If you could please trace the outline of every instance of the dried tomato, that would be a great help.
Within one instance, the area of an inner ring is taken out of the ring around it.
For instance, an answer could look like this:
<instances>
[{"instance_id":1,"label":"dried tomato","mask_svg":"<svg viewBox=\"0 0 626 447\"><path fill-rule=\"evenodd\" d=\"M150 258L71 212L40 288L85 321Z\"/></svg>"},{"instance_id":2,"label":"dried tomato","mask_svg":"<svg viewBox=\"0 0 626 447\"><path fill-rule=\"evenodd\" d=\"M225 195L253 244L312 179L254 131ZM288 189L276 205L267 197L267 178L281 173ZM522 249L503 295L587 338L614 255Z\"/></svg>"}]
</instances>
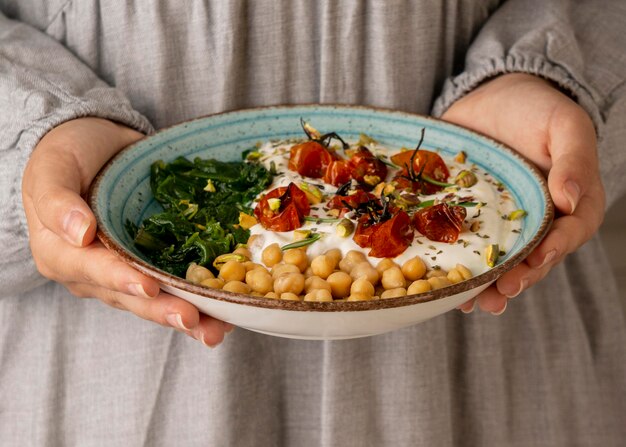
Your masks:
<instances>
[{"instance_id":1,"label":"dried tomato","mask_svg":"<svg viewBox=\"0 0 626 447\"><path fill-rule=\"evenodd\" d=\"M376 185L366 181L365 176L378 177L378 182L384 181L387 175L387 167L383 162L373 155L369 149L363 146L361 146L354 151L349 161L352 178L369 189L370 188Z\"/></svg>"},{"instance_id":2,"label":"dried tomato","mask_svg":"<svg viewBox=\"0 0 626 447\"><path fill-rule=\"evenodd\" d=\"M334 157L323 145L315 141L309 141L298 144L291 147L288 168L295 171L304 176L314 178L320 178L324 176L330 163L333 161Z\"/></svg>"},{"instance_id":3,"label":"dried tomato","mask_svg":"<svg viewBox=\"0 0 626 447\"><path fill-rule=\"evenodd\" d=\"M310 214L310 206L307 198L304 192L299 189L294 183L290 183L287 187L281 187L273 189L260 199L254 211L255 215L263 227L266 229L279 232L291 231L297 229L302 225L304 217ZM280 199L280 207L276 210L270 209L269 200L274 198Z\"/></svg>"},{"instance_id":4,"label":"dried tomato","mask_svg":"<svg viewBox=\"0 0 626 447\"><path fill-rule=\"evenodd\" d=\"M371 250L369 256L380 258L392 258L397 256L404 252L412 242L414 233L409 216L405 211L399 211L390 219L380 224L377 224L378 227L372 235L370 239Z\"/></svg>"},{"instance_id":5,"label":"dried tomato","mask_svg":"<svg viewBox=\"0 0 626 447\"><path fill-rule=\"evenodd\" d=\"M324 175L323 176L323 181L330 184L335 186L339 186L345 183L351 179L351 168L347 160L332 160L327 167Z\"/></svg>"},{"instance_id":6,"label":"dried tomato","mask_svg":"<svg viewBox=\"0 0 626 447\"><path fill-rule=\"evenodd\" d=\"M465 208L460 206L450 206L445 203L440 203L423 209L415 213L413 217L413 223L416 229L430 240L441 242L452 243L458 239L459 234L462 230L462 225L467 213Z\"/></svg>"},{"instance_id":7,"label":"dried tomato","mask_svg":"<svg viewBox=\"0 0 626 447\"><path fill-rule=\"evenodd\" d=\"M368 202L372 200L377 200L376 196L361 189L357 189L354 193L346 195L336 195L328 201L327 206L330 209L337 209L341 210L341 215L356 208L360 205Z\"/></svg>"},{"instance_id":8,"label":"dried tomato","mask_svg":"<svg viewBox=\"0 0 626 447\"><path fill-rule=\"evenodd\" d=\"M413 230L411 226L411 221L408 215L405 211L400 210L389 219L381 223L370 224L368 217L364 216L360 219L355 232L354 241L360 246L364 248L370 247L369 256L380 258L385 257L395 257L404 252L411 243L413 236Z\"/></svg>"},{"instance_id":9,"label":"dried tomato","mask_svg":"<svg viewBox=\"0 0 626 447\"><path fill-rule=\"evenodd\" d=\"M435 152L424 150L418 150L413 162L413 170L417 175L421 172L432 179L441 182L447 182L449 175L449 171L443 159ZM391 157L391 161L402 168L401 172L395 177L397 181L401 180L401 176L409 176L407 168L415 151L405 151L396 154ZM426 194L432 194L442 190L441 186L434 185L425 181L421 181L419 187L421 193ZM417 190L415 182L412 182L413 189Z\"/></svg>"}]
</instances>

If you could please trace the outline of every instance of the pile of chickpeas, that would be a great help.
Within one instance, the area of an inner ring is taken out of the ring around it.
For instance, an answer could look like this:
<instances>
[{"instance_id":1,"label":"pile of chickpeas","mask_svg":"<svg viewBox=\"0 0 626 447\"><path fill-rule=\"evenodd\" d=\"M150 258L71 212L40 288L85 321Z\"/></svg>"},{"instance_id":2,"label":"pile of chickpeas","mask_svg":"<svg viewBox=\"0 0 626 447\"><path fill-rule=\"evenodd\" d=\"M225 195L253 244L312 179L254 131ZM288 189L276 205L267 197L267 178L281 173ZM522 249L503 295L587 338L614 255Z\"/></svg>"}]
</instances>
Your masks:
<instances>
[{"instance_id":1,"label":"pile of chickpeas","mask_svg":"<svg viewBox=\"0 0 626 447\"><path fill-rule=\"evenodd\" d=\"M252 262L252 256L248 248L240 247L233 252L234 258L221 265L217 277L208 269L192 262L186 273L186 280L208 287L273 299L322 302L343 301L364 301L393 298L422 293L448 286L472 278L472 272L461 263L451 270L435 269L428 270L422 259L417 256L410 259L400 266L391 259L382 259L374 268L361 251L349 251L344 257L339 249L331 249L309 261L305 247L282 251L275 242L264 249L261 258L264 265Z\"/></svg>"}]
</instances>

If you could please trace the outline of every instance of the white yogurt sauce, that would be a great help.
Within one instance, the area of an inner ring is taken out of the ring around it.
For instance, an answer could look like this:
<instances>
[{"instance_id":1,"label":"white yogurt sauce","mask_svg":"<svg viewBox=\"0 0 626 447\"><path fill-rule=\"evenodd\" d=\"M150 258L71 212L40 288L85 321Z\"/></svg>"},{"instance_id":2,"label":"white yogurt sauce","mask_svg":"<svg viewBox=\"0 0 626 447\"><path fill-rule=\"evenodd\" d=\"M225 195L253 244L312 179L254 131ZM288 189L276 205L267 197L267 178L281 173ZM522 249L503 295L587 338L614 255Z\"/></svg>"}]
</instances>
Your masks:
<instances>
[{"instance_id":1,"label":"white yogurt sauce","mask_svg":"<svg viewBox=\"0 0 626 447\"><path fill-rule=\"evenodd\" d=\"M515 202L492 175L472 164L469 158L464 164L440 154L450 171L450 183L461 170L472 170L479 181L474 186L460 189L454 194L459 198L472 196L471 202L481 202L481 207L467 207L467 216L457 242L449 243L431 241L416 230L413 242L405 251L393 260L400 265L416 256L420 256L429 268L439 267L447 271L460 263L468 267L475 276L488 270L485 251L490 244L498 244L500 250L506 252L511 248L518 237L521 226L521 220L507 220L502 218L517 209ZM292 182L298 184L304 181L311 184L323 185L324 200L319 205L312 205L310 216L323 218L330 217L323 208L337 188L318 179L305 178L288 169L289 149L294 142L266 142L257 150L262 154L261 161L266 168L270 169L273 163L275 170L279 173L265 192ZM352 235L346 238L336 235L336 223L321 223L305 221L300 230L314 230L322 235L321 239L307 246L307 255L312 259L330 249L339 248L344 256L351 249L367 254L370 249L361 247L353 241ZM294 242L294 232L275 232L264 229L260 223L251 228L251 234L257 236L249 247L254 262L261 263L261 254L263 249L274 242L281 246ZM400 149L388 149L372 143L368 148L377 155L384 154L390 157ZM442 191L432 195L420 195L420 200L442 199L450 191ZM470 231L470 226L478 220L480 227L476 232ZM375 267L383 258L367 257ZM392 178L395 170L389 169L388 181Z\"/></svg>"}]
</instances>

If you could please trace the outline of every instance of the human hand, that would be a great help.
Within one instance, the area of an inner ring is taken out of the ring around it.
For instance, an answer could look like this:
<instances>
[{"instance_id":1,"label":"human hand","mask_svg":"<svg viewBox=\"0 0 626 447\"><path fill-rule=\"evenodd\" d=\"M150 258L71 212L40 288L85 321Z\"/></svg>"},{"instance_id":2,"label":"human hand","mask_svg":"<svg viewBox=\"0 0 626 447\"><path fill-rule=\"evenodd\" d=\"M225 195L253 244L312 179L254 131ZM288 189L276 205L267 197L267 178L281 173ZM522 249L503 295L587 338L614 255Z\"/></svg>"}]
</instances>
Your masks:
<instances>
[{"instance_id":1,"label":"human hand","mask_svg":"<svg viewBox=\"0 0 626 447\"><path fill-rule=\"evenodd\" d=\"M23 178L23 201L30 234L30 245L37 268L45 277L61 283L73 294L79 297L95 297L113 307L131 312L144 319L175 328L211 347L223 341L224 333L232 330L233 326L199 313L196 307L186 301L160 291L157 282L132 268L103 246L96 238L96 220L89 207L82 198L99 169L122 148L140 139L143 135L127 127L103 119L93 118L81 118L61 124L43 137L35 149L27 165Z\"/></svg>"},{"instance_id":2,"label":"human hand","mask_svg":"<svg viewBox=\"0 0 626 447\"><path fill-rule=\"evenodd\" d=\"M533 75L515 73L500 76L484 84L452 105L443 116L443 119L483 133L512 147L538 166L547 177L549 190L557 210L557 215L552 227L544 239L522 263L503 275L491 286L474 299L459 307L465 312L471 312L477 302L481 309L499 315L506 309L508 298L514 297L546 276L551 269L592 237L602 223L605 205L605 197L598 166L596 135L592 121L584 110L549 82Z\"/></svg>"}]
</instances>

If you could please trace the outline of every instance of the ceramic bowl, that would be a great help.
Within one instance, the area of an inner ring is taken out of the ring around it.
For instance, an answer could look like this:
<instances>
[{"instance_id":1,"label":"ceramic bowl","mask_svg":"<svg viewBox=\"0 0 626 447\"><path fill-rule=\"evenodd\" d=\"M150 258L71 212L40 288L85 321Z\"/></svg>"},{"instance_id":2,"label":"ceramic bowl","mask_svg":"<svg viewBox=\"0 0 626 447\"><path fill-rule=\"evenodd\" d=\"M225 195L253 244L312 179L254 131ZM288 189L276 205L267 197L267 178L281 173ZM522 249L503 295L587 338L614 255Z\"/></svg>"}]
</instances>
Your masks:
<instances>
[{"instance_id":1,"label":"ceramic bowl","mask_svg":"<svg viewBox=\"0 0 626 447\"><path fill-rule=\"evenodd\" d=\"M537 169L516 152L493 140L470 131L433 118L395 111L349 106L307 105L259 108L218 114L190 121L165 129L122 150L100 172L91 188L89 200L98 222L98 236L103 244L137 269L159 281L163 290L191 302L203 313L253 331L284 337L306 339L343 339L375 335L421 322L449 311L480 293L501 275L522 261L547 233L553 217L553 208L544 179ZM359 133L365 133L384 144L394 147L412 147L422 127L426 128L425 147L435 147L452 156L462 148L473 162L491 173L509 189L519 206L528 212L520 236L515 244L494 268L467 281L427 293L392 299L363 302L314 303L273 300L201 287L157 269L134 246L124 226L127 220L139 225L144 219L160 210L150 191L149 176L151 162L160 159L170 161L179 156L240 160L240 153L262 140L301 137L300 117L321 129L331 129L347 139L358 139Z\"/></svg>"}]
</instances>

